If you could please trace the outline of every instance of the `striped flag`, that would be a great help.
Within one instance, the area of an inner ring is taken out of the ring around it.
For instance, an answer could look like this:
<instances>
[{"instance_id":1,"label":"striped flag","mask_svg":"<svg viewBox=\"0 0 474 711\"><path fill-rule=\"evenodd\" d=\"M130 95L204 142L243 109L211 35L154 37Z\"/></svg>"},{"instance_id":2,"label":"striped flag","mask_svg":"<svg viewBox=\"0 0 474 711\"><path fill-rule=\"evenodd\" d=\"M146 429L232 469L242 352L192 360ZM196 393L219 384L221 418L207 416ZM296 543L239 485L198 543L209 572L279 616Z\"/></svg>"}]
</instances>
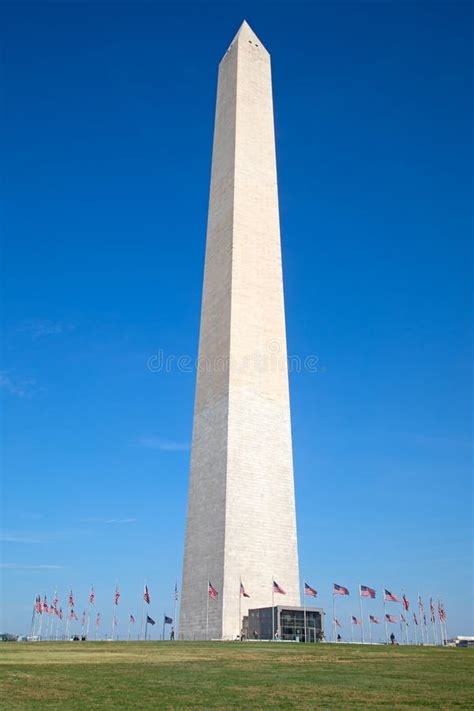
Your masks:
<instances>
[{"instance_id":1,"label":"striped flag","mask_svg":"<svg viewBox=\"0 0 474 711\"><path fill-rule=\"evenodd\" d=\"M335 626L340 628L341 627L342 627L341 623L336 619L338 618L334 618L334 622Z\"/></svg>"},{"instance_id":2,"label":"striped flag","mask_svg":"<svg viewBox=\"0 0 474 711\"><path fill-rule=\"evenodd\" d=\"M398 602L400 601L398 597L397 596L386 589L384 591L384 601L389 601Z\"/></svg>"},{"instance_id":3,"label":"striped flag","mask_svg":"<svg viewBox=\"0 0 474 711\"><path fill-rule=\"evenodd\" d=\"M361 625L361 621L359 620L354 616L352 616L352 624L355 625Z\"/></svg>"},{"instance_id":4,"label":"striped flag","mask_svg":"<svg viewBox=\"0 0 474 711\"><path fill-rule=\"evenodd\" d=\"M100 626L101 622L101 614L99 613L97 613L96 620L96 626Z\"/></svg>"},{"instance_id":5,"label":"striped flag","mask_svg":"<svg viewBox=\"0 0 474 711\"><path fill-rule=\"evenodd\" d=\"M273 592L275 593L282 594L286 594L286 592L274 579L273 582Z\"/></svg>"},{"instance_id":6,"label":"striped flag","mask_svg":"<svg viewBox=\"0 0 474 711\"><path fill-rule=\"evenodd\" d=\"M130 616L129 621L131 624L135 624L135 619L133 615L131 613Z\"/></svg>"},{"instance_id":7,"label":"striped flag","mask_svg":"<svg viewBox=\"0 0 474 711\"><path fill-rule=\"evenodd\" d=\"M421 614L422 613L424 612L424 607L421 596L419 594L419 601L418 603Z\"/></svg>"},{"instance_id":8,"label":"striped flag","mask_svg":"<svg viewBox=\"0 0 474 711\"><path fill-rule=\"evenodd\" d=\"M380 622L379 618L373 615L369 615L369 621L372 623L376 624L380 624Z\"/></svg>"},{"instance_id":9,"label":"striped flag","mask_svg":"<svg viewBox=\"0 0 474 711\"><path fill-rule=\"evenodd\" d=\"M147 585L145 585L144 590L144 601L148 604L150 604L150 596Z\"/></svg>"},{"instance_id":10,"label":"striped flag","mask_svg":"<svg viewBox=\"0 0 474 711\"><path fill-rule=\"evenodd\" d=\"M68 601L69 605L71 608L75 606L74 605L73 593L71 589L69 596L69 600Z\"/></svg>"},{"instance_id":11,"label":"striped flag","mask_svg":"<svg viewBox=\"0 0 474 711\"><path fill-rule=\"evenodd\" d=\"M47 601L47 597L45 594L43 602L43 612L48 613L49 611L49 607Z\"/></svg>"},{"instance_id":12,"label":"striped flag","mask_svg":"<svg viewBox=\"0 0 474 711\"><path fill-rule=\"evenodd\" d=\"M178 601L179 595L177 582L177 580L175 584L174 597L175 601Z\"/></svg>"},{"instance_id":13,"label":"striped flag","mask_svg":"<svg viewBox=\"0 0 474 711\"><path fill-rule=\"evenodd\" d=\"M408 624L406 619L403 613L401 613L400 616L401 622L402 622L407 625Z\"/></svg>"},{"instance_id":14,"label":"striped flag","mask_svg":"<svg viewBox=\"0 0 474 711\"><path fill-rule=\"evenodd\" d=\"M434 606L432 600L432 598L430 598L429 605L430 605L431 621L433 624L435 621L435 611Z\"/></svg>"},{"instance_id":15,"label":"striped flag","mask_svg":"<svg viewBox=\"0 0 474 711\"><path fill-rule=\"evenodd\" d=\"M75 609L71 609L70 614L70 619L72 620L76 620L78 619L76 614L74 610Z\"/></svg>"},{"instance_id":16,"label":"striped flag","mask_svg":"<svg viewBox=\"0 0 474 711\"><path fill-rule=\"evenodd\" d=\"M41 614L42 610L41 599L40 595L37 595L35 602L35 609L38 614Z\"/></svg>"},{"instance_id":17,"label":"striped flag","mask_svg":"<svg viewBox=\"0 0 474 711\"><path fill-rule=\"evenodd\" d=\"M155 620L153 619L148 615L147 616L146 623L148 624L155 625Z\"/></svg>"},{"instance_id":18,"label":"striped flag","mask_svg":"<svg viewBox=\"0 0 474 711\"><path fill-rule=\"evenodd\" d=\"M250 596L246 591L242 582L241 580L240 585L240 595L247 598L250 598Z\"/></svg>"},{"instance_id":19,"label":"striped flag","mask_svg":"<svg viewBox=\"0 0 474 711\"><path fill-rule=\"evenodd\" d=\"M93 605L95 600L95 594L94 589L92 586L90 593L89 599L90 601L90 605Z\"/></svg>"},{"instance_id":20,"label":"striped flag","mask_svg":"<svg viewBox=\"0 0 474 711\"><path fill-rule=\"evenodd\" d=\"M304 595L312 597L316 597L317 593L316 589L315 589L305 582L304 583Z\"/></svg>"},{"instance_id":21,"label":"striped flag","mask_svg":"<svg viewBox=\"0 0 474 711\"><path fill-rule=\"evenodd\" d=\"M409 610L410 604L405 594L403 594L402 599L403 608L407 611Z\"/></svg>"},{"instance_id":22,"label":"striped flag","mask_svg":"<svg viewBox=\"0 0 474 711\"><path fill-rule=\"evenodd\" d=\"M54 607L57 608L58 602L59 602L57 592L55 591L53 602Z\"/></svg>"},{"instance_id":23,"label":"striped flag","mask_svg":"<svg viewBox=\"0 0 474 711\"><path fill-rule=\"evenodd\" d=\"M164 615L164 624L171 624L173 623L173 619L170 617L166 615Z\"/></svg>"},{"instance_id":24,"label":"striped flag","mask_svg":"<svg viewBox=\"0 0 474 711\"><path fill-rule=\"evenodd\" d=\"M208 594L209 598L213 599L213 600L217 599L218 595L218 591L215 589L210 581L208 581Z\"/></svg>"},{"instance_id":25,"label":"striped flag","mask_svg":"<svg viewBox=\"0 0 474 711\"><path fill-rule=\"evenodd\" d=\"M418 621L417 617L415 613L413 613L413 620L416 626L418 626Z\"/></svg>"},{"instance_id":26,"label":"striped flag","mask_svg":"<svg viewBox=\"0 0 474 711\"><path fill-rule=\"evenodd\" d=\"M116 588L114 596L114 604L117 605L119 604L120 592L118 586L116 586Z\"/></svg>"},{"instance_id":27,"label":"striped flag","mask_svg":"<svg viewBox=\"0 0 474 711\"><path fill-rule=\"evenodd\" d=\"M376 591L368 586L360 585L360 596L363 597L367 597L373 599L377 598L376 597Z\"/></svg>"},{"instance_id":28,"label":"striped flag","mask_svg":"<svg viewBox=\"0 0 474 711\"><path fill-rule=\"evenodd\" d=\"M344 595L350 595L350 594L349 590L345 587L337 584L333 584L333 594Z\"/></svg>"},{"instance_id":29,"label":"striped flag","mask_svg":"<svg viewBox=\"0 0 474 711\"><path fill-rule=\"evenodd\" d=\"M396 616L394 615L386 614L385 617L386 621L390 623L395 623L398 621Z\"/></svg>"}]
</instances>

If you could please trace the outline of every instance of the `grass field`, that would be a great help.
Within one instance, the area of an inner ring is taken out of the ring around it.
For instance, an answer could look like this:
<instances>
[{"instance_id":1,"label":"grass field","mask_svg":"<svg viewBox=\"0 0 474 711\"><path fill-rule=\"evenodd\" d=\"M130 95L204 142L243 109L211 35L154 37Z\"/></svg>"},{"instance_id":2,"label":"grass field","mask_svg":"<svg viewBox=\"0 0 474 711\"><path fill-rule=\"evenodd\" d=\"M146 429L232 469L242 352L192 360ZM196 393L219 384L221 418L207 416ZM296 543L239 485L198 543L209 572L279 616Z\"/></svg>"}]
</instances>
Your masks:
<instances>
[{"instance_id":1,"label":"grass field","mask_svg":"<svg viewBox=\"0 0 474 711\"><path fill-rule=\"evenodd\" d=\"M268 708L293 709L474 709L472 677L474 669L474 650L450 648L394 647L356 645L252 643L91 643L3 643L0 648L0 703L2 709L264 709Z\"/></svg>"}]
</instances>

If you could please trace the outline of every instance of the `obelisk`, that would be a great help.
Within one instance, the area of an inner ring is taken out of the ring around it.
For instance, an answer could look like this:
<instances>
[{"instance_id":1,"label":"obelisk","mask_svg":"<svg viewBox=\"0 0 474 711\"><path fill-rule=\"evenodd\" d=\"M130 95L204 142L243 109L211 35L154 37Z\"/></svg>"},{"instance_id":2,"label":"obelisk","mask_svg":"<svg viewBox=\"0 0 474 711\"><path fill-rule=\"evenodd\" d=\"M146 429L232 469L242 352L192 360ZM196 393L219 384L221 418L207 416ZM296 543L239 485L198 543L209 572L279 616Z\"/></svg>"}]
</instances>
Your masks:
<instances>
[{"instance_id":1,"label":"obelisk","mask_svg":"<svg viewBox=\"0 0 474 711\"><path fill-rule=\"evenodd\" d=\"M271 607L273 578L287 594L276 596L275 604L299 605L299 581L288 377L270 58L268 52L245 21L222 59L219 69L200 332L180 620L180 639L233 639L240 632L242 619L250 608ZM208 596L209 580L218 594L215 600ZM250 597L240 597L240 581Z\"/></svg>"}]
</instances>

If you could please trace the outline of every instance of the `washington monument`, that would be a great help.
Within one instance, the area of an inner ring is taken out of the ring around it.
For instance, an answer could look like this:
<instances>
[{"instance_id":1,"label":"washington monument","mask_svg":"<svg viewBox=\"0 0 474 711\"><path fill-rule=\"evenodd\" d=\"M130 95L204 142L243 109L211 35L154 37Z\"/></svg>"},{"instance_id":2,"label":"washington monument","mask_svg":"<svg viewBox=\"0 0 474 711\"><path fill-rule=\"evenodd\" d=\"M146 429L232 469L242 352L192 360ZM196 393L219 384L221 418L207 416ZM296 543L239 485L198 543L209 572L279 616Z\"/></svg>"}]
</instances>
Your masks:
<instances>
[{"instance_id":1,"label":"washington monument","mask_svg":"<svg viewBox=\"0 0 474 711\"><path fill-rule=\"evenodd\" d=\"M270 59L268 52L245 21L219 65L199 349L199 363L196 387L179 637L183 639L233 639L241 632L242 618L250 608L271 607L273 579L285 592L274 603L298 606L300 601L288 378ZM209 581L218 596L209 597ZM241 595L241 583L250 597Z\"/></svg>"}]
</instances>

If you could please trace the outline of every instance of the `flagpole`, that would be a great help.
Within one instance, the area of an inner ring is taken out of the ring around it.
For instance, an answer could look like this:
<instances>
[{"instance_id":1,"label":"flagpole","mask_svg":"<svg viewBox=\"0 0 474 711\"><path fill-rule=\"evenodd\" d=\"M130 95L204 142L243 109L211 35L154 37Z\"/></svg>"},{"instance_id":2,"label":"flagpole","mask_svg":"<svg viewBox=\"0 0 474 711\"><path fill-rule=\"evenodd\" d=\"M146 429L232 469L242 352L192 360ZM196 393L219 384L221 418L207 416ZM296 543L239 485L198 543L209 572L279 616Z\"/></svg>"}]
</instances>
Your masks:
<instances>
[{"instance_id":1,"label":"flagpole","mask_svg":"<svg viewBox=\"0 0 474 711\"><path fill-rule=\"evenodd\" d=\"M139 638L140 641L143 638L144 634L144 615L145 595L145 591L147 582L145 578L143 589L142 599L141 620Z\"/></svg>"},{"instance_id":2,"label":"flagpole","mask_svg":"<svg viewBox=\"0 0 474 711\"><path fill-rule=\"evenodd\" d=\"M33 605L33 609L31 622L30 629L30 637L33 637L34 630L35 618L36 609L35 605Z\"/></svg>"},{"instance_id":3,"label":"flagpole","mask_svg":"<svg viewBox=\"0 0 474 711\"><path fill-rule=\"evenodd\" d=\"M115 618L115 593L114 596L113 610L112 621L112 625L111 640L114 641L114 636Z\"/></svg>"},{"instance_id":4,"label":"flagpole","mask_svg":"<svg viewBox=\"0 0 474 711\"><path fill-rule=\"evenodd\" d=\"M176 579L174 598L174 622L175 634L175 638L177 638L177 594L178 592L177 581Z\"/></svg>"},{"instance_id":5,"label":"flagpole","mask_svg":"<svg viewBox=\"0 0 474 711\"><path fill-rule=\"evenodd\" d=\"M275 638L274 621L274 579L272 576L272 642L273 642Z\"/></svg>"},{"instance_id":6,"label":"flagpole","mask_svg":"<svg viewBox=\"0 0 474 711\"><path fill-rule=\"evenodd\" d=\"M422 645L425 645L424 615L424 611L422 609L422 605L421 596L418 592L418 603L420 615L420 625L421 629Z\"/></svg>"},{"instance_id":7,"label":"flagpole","mask_svg":"<svg viewBox=\"0 0 474 711\"><path fill-rule=\"evenodd\" d=\"M145 625L145 643L147 640L147 635L148 619L148 613L146 618Z\"/></svg>"},{"instance_id":8,"label":"flagpole","mask_svg":"<svg viewBox=\"0 0 474 711\"><path fill-rule=\"evenodd\" d=\"M368 615L368 619L369 633L369 639L371 645L372 643L372 630L370 618L370 615Z\"/></svg>"},{"instance_id":9,"label":"flagpole","mask_svg":"<svg viewBox=\"0 0 474 711\"><path fill-rule=\"evenodd\" d=\"M163 620L162 635L162 639L164 642L165 638L165 616L163 612Z\"/></svg>"},{"instance_id":10,"label":"flagpole","mask_svg":"<svg viewBox=\"0 0 474 711\"><path fill-rule=\"evenodd\" d=\"M435 631L433 619L432 604L432 597L430 592L430 616L432 632L432 638L434 647L436 645L435 636Z\"/></svg>"},{"instance_id":11,"label":"flagpole","mask_svg":"<svg viewBox=\"0 0 474 711\"><path fill-rule=\"evenodd\" d=\"M90 624L90 620L92 608L91 596L93 588L93 586L91 586L91 592L89 596L89 607L87 623L86 634L86 639L88 639L89 633Z\"/></svg>"},{"instance_id":12,"label":"flagpole","mask_svg":"<svg viewBox=\"0 0 474 711\"><path fill-rule=\"evenodd\" d=\"M130 641L131 635L131 620L129 615L128 632L128 641Z\"/></svg>"},{"instance_id":13,"label":"flagpole","mask_svg":"<svg viewBox=\"0 0 474 711\"><path fill-rule=\"evenodd\" d=\"M418 646L417 631L417 626L414 622L414 629L415 645Z\"/></svg>"},{"instance_id":14,"label":"flagpole","mask_svg":"<svg viewBox=\"0 0 474 711\"><path fill-rule=\"evenodd\" d=\"M40 640L41 638L42 627L43 621L43 611L41 611L40 614L40 622L38 632L38 636Z\"/></svg>"},{"instance_id":15,"label":"flagpole","mask_svg":"<svg viewBox=\"0 0 474 711\"><path fill-rule=\"evenodd\" d=\"M384 608L384 616L385 636L385 641L387 645L388 643L388 631L387 626L386 609L385 588L383 588Z\"/></svg>"},{"instance_id":16,"label":"flagpole","mask_svg":"<svg viewBox=\"0 0 474 711\"><path fill-rule=\"evenodd\" d=\"M363 612L363 608L361 592L361 586L359 583L359 595L360 605L361 625L361 640L363 644L364 642L364 627Z\"/></svg>"},{"instance_id":17,"label":"flagpole","mask_svg":"<svg viewBox=\"0 0 474 711\"><path fill-rule=\"evenodd\" d=\"M206 641L208 641L208 636L209 616L209 579L207 576L206 597Z\"/></svg>"},{"instance_id":18,"label":"flagpole","mask_svg":"<svg viewBox=\"0 0 474 711\"><path fill-rule=\"evenodd\" d=\"M351 642L353 645L354 641L354 637L353 632L354 626L354 622L351 615Z\"/></svg>"},{"instance_id":19,"label":"flagpole","mask_svg":"<svg viewBox=\"0 0 474 711\"><path fill-rule=\"evenodd\" d=\"M303 577L303 597L304 617L304 638L305 644L307 641L307 626L306 607L306 601L305 586L305 582Z\"/></svg>"},{"instance_id":20,"label":"flagpole","mask_svg":"<svg viewBox=\"0 0 474 711\"><path fill-rule=\"evenodd\" d=\"M336 625L335 606L335 598L334 589L333 592L332 596L333 600L332 604L333 612L333 642L336 642Z\"/></svg>"}]
</instances>

